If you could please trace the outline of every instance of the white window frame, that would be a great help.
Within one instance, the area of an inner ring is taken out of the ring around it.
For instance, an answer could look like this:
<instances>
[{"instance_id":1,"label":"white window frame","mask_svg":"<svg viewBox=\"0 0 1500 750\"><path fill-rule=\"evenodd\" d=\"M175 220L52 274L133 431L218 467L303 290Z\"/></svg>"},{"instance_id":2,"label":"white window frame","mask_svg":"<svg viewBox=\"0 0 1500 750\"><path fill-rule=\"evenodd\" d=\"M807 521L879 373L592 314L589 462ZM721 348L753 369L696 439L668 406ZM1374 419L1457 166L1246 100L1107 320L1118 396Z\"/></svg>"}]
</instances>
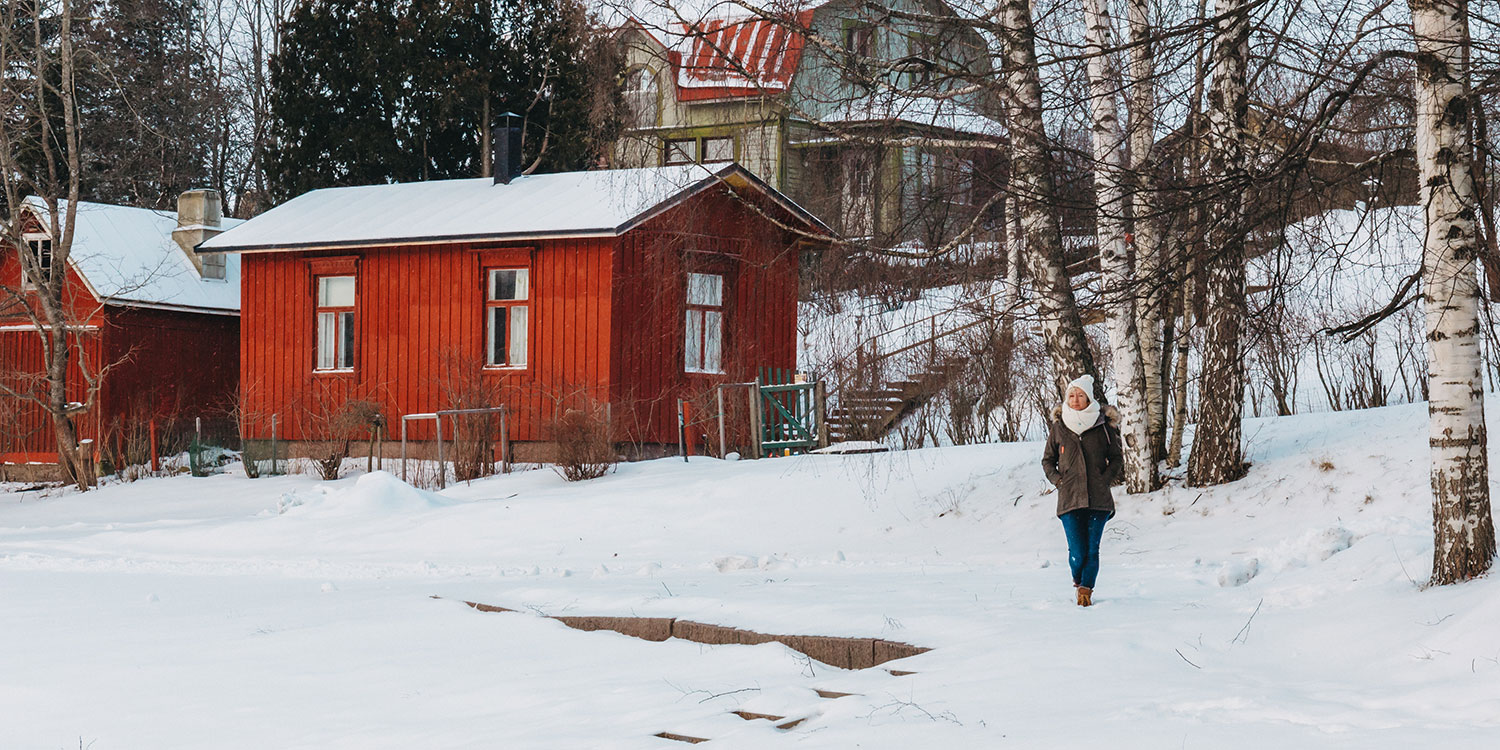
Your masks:
<instances>
[{"instance_id":1,"label":"white window frame","mask_svg":"<svg viewBox=\"0 0 1500 750\"><path fill-rule=\"evenodd\" d=\"M45 270L44 277L49 280L54 269L53 258L53 253L50 236L44 233L27 233L22 235L22 242L25 247L23 252L27 252L40 261L41 255L38 243L46 243L47 249L45 256L47 261L43 266ZM35 289L23 263L21 268L20 287L23 291Z\"/></svg>"},{"instance_id":2,"label":"white window frame","mask_svg":"<svg viewBox=\"0 0 1500 750\"><path fill-rule=\"evenodd\" d=\"M724 297L725 279L723 274L691 273L687 274L684 339L684 366L687 373L724 374L723 366L725 333Z\"/></svg>"},{"instance_id":3,"label":"white window frame","mask_svg":"<svg viewBox=\"0 0 1500 750\"><path fill-rule=\"evenodd\" d=\"M525 370L529 365L529 340L532 329L530 269L526 267L508 266L485 267L483 276L485 305L483 330L484 334L485 370ZM513 271L517 276L515 296L508 298L496 298L496 280L499 274ZM506 356L503 362L497 361L495 332L496 316L502 310L505 315ZM516 324L519 319L521 330L517 337ZM518 310L523 312L518 319L514 313ZM516 355L519 345L519 362Z\"/></svg>"},{"instance_id":4,"label":"white window frame","mask_svg":"<svg viewBox=\"0 0 1500 750\"><path fill-rule=\"evenodd\" d=\"M356 275L344 273L328 273L315 276L314 286L315 320L315 348L314 371L320 373L346 373L354 371L357 358L357 323L358 283ZM325 282L334 279L348 279L353 286L348 305L334 304L326 298L333 290L325 286ZM331 352L325 347L331 342L334 348Z\"/></svg>"}]
</instances>

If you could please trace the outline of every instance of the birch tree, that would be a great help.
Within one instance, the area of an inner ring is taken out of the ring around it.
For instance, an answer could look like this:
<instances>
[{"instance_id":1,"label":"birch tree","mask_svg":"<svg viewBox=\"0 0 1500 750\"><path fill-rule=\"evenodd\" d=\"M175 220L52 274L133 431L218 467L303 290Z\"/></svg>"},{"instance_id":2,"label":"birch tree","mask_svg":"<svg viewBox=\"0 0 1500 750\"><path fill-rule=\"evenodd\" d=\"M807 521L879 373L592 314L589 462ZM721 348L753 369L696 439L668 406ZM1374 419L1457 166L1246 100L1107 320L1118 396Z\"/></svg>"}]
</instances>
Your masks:
<instances>
[{"instance_id":1,"label":"birch tree","mask_svg":"<svg viewBox=\"0 0 1500 750\"><path fill-rule=\"evenodd\" d=\"M1059 381L1059 392L1071 380L1085 373L1095 378L1097 399L1103 402L1103 385L1087 345L1082 320L1066 269L1050 169L1049 144L1045 129L1034 25L1029 0L1003 0L996 12L1003 49L1002 86L1009 105L1012 151L1011 187L1020 216L1026 259L1043 337Z\"/></svg>"},{"instance_id":2,"label":"birch tree","mask_svg":"<svg viewBox=\"0 0 1500 750\"><path fill-rule=\"evenodd\" d=\"M1166 285L1161 283L1163 239L1153 168L1152 150L1155 139L1156 115L1154 39L1150 0L1127 0L1127 12L1130 46L1129 87L1127 103L1129 130L1129 170L1134 182L1130 198L1133 222L1136 278L1144 282L1137 306L1137 316L1149 427L1149 435L1153 459L1160 460L1166 458L1166 383L1164 379L1163 318L1167 296Z\"/></svg>"},{"instance_id":3,"label":"birch tree","mask_svg":"<svg viewBox=\"0 0 1500 750\"><path fill-rule=\"evenodd\" d=\"M1222 484L1242 477L1245 470L1241 443L1244 384L1242 332L1246 307L1245 274L1245 216L1243 192L1247 184L1244 137L1248 109L1247 78L1250 19L1250 0L1215 0L1213 48L1210 57L1211 84L1208 92L1206 165L1213 195L1206 234L1207 254L1205 270L1206 313L1201 325L1204 336L1199 392L1198 425L1189 459L1188 484L1198 486Z\"/></svg>"},{"instance_id":4,"label":"birch tree","mask_svg":"<svg viewBox=\"0 0 1500 750\"><path fill-rule=\"evenodd\" d=\"M1119 115L1118 95L1122 81L1110 57L1118 51L1117 38L1106 0L1084 0L1086 52L1088 63L1097 220L1096 231L1105 286L1108 326L1124 446L1126 488L1131 493L1149 492L1157 487L1156 466L1149 437L1149 420L1145 398L1146 385L1137 326L1134 276L1126 240L1127 227L1124 158L1125 136Z\"/></svg>"},{"instance_id":5,"label":"birch tree","mask_svg":"<svg viewBox=\"0 0 1500 750\"><path fill-rule=\"evenodd\" d=\"M5 392L5 396L24 399L42 407L51 422L63 476L85 488L86 475L78 453L78 433L72 417L78 410L68 399L68 378L83 350L80 336L65 304L64 293L80 190L81 150L76 95L73 2L64 0L56 5L11 1L6 4L0 34L0 68L9 72L2 94L9 117L0 127L0 174L9 215L5 235L6 250L17 255L28 290L21 305L42 343L45 383L41 394ZM47 205L46 228L51 239L50 264L44 264L41 253L33 254L22 240L23 202L28 193L40 196ZM95 400L99 383L85 368L83 374L89 381L86 408ZM21 155L36 148L40 167L30 170ZM54 23L56 50L47 33Z\"/></svg>"},{"instance_id":6,"label":"birch tree","mask_svg":"<svg viewBox=\"0 0 1500 750\"><path fill-rule=\"evenodd\" d=\"M1484 414L1477 261L1480 251L1476 221L1477 198L1471 144L1473 107L1468 78L1469 37L1467 0L1409 0L1416 43L1416 145L1421 203L1425 211L1422 294L1429 351L1429 435L1434 532L1433 584L1448 584L1479 576L1488 570L1497 551L1488 488L1487 444Z\"/></svg>"}]
</instances>

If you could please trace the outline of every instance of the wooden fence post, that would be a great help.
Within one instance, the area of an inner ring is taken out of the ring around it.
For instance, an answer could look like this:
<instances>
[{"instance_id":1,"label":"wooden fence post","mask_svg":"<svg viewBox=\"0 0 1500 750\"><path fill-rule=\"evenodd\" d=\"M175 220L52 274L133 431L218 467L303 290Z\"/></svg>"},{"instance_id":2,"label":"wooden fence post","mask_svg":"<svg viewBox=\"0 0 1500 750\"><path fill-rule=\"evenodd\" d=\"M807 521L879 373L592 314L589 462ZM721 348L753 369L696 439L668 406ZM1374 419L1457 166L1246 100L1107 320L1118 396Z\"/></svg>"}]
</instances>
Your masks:
<instances>
[{"instance_id":1,"label":"wooden fence post","mask_svg":"<svg viewBox=\"0 0 1500 750\"><path fill-rule=\"evenodd\" d=\"M78 442L77 461L80 473L80 482L86 489L95 487L97 483L93 454L93 440L85 439Z\"/></svg>"},{"instance_id":2,"label":"wooden fence post","mask_svg":"<svg viewBox=\"0 0 1500 750\"><path fill-rule=\"evenodd\" d=\"M727 451L725 421L725 403L723 385L721 384L715 388L718 414L718 432L720 452L719 456L721 459L727 456Z\"/></svg>"},{"instance_id":3,"label":"wooden fence post","mask_svg":"<svg viewBox=\"0 0 1500 750\"><path fill-rule=\"evenodd\" d=\"M818 380L814 386L814 408L816 423L818 448L827 448L830 443L830 439L826 416L826 386L824 380Z\"/></svg>"},{"instance_id":4,"label":"wooden fence post","mask_svg":"<svg viewBox=\"0 0 1500 750\"><path fill-rule=\"evenodd\" d=\"M501 459L502 473L509 474L512 468L508 423L508 408L500 411L500 421Z\"/></svg>"},{"instance_id":5,"label":"wooden fence post","mask_svg":"<svg viewBox=\"0 0 1500 750\"><path fill-rule=\"evenodd\" d=\"M763 457L761 413L761 395L760 390L761 378L757 377L749 389L747 389L751 428L751 441L752 457L758 459Z\"/></svg>"}]
</instances>

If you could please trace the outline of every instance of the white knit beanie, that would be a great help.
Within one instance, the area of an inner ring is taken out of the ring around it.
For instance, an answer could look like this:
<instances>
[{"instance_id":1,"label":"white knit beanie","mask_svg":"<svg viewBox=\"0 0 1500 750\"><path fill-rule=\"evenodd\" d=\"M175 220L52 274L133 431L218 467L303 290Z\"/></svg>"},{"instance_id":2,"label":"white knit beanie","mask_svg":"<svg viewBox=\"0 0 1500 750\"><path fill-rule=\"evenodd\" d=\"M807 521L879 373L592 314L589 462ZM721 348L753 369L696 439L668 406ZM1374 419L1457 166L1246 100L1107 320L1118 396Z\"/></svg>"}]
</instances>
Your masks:
<instances>
[{"instance_id":1,"label":"white knit beanie","mask_svg":"<svg viewBox=\"0 0 1500 750\"><path fill-rule=\"evenodd\" d=\"M1065 426L1076 434L1080 434L1092 427L1098 422L1100 407L1094 395L1094 377L1085 374L1070 382L1064 391L1064 397L1062 407L1062 420ZM1075 387L1081 390L1088 399L1089 403L1083 410L1076 410L1070 407L1067 401L1067 396Z\"/></svg>"}]
</instances>

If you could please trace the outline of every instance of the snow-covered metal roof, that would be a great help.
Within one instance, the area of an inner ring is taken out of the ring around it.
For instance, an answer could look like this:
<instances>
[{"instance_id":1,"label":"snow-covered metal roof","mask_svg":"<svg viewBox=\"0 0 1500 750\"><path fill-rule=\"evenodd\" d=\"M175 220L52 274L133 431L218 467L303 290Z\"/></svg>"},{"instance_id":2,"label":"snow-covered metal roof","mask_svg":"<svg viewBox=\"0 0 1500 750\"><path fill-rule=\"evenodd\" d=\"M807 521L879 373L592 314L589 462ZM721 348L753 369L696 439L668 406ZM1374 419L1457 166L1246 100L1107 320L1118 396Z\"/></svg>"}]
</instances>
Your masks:
<instances>
[{"instance_id":1,"label":"snow-covered metal roof","mask_svg":"<svg viewBox=\"0 0 1500 750\"><path fill-rule=\"evenodd\" d=\"M472 241L553 236L616 236L696 191L724 182L753 186L820 231L829 231L822 223L738 164L705 166L696 164L521 176L504 185L487 178L463 179L321 189L306 193L199 245L198 252L234 252Z\"/></svg>"},{"instance_id":2,"label":"snow-covered metal roof","mask_svg":"<svg viewBox=\"0 0 1500 750\"><path fill-rule=\"evenodd\" d=\"M240 306L240 266L238 257L226 257L225 280L204 279L188 256L171 237L178 225L175 212L79 201L77 208L69 263L99 301L109 304L191 310L221 313L238 313ZM25 203L36 213L43 227L51 226L47 202L33 195ZM222 226L230 229L241 224L242 220L224 218ZM58 212L66 212L66 201L59 201Z\"/></svg>"},{"instance_id":3,"label":"snow-covered metal roof","mask_svg":"<svg viewBox=\"0 0 1500 750\"><path fill-rule=\"evenodd\" d=\"M910 96L884 96L851 101L840 105L820 118L821 122L833 125L854 125L884 123L903 123L938 128L964 134L998 138L1005 136L1005 130L1001 123L971 108L950 99L938 99Z\"/></svg>"}]
</instances>

